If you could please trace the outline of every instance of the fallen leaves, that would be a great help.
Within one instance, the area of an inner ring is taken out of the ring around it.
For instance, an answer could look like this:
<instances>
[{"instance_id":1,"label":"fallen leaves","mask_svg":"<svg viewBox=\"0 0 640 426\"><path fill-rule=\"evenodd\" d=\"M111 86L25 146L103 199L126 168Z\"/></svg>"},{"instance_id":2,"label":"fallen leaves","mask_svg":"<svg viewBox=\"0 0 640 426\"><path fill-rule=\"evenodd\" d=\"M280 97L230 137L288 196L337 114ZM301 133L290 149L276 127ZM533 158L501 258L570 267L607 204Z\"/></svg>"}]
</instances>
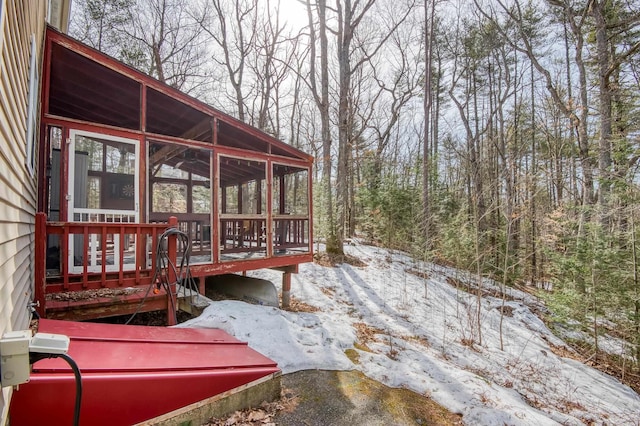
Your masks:
<instances>
[{"instance_id":1,"label":"fallen leaves","mask_svg":"<svg viewBox=\"0 0 640 426\"><path fill-rule=\"evenodd\" d=\"M259 408L236 411L226 418L222 419L211 419L203 426L275 426L274 418L278 412L292 412L298 404L298 396L294 395L289 389L283 389L281 393L281 398L277 401L269 403L263 402Z\"/></svg>"},{"instance_id":2,"label":"fallen leaves","mask_svg":"<svg viewBox=\"0 0 640 426\"><path fill-rule=\"evenodd\" d=\"M408 273L423 279L429 279L432 277L431 276L428 272L422 271L412 268L408 268L404 270Z\"/></svg>"},{"instance_id":3,"label":"fallen leaves","mask_svg":"<svg viewBox=\"0 0 640 426\"><path fill-rule=\"evenodd\" d=\"M319 311L319 308L308 304L298 299L291 295L289 307L284 307L281 309L291 312L302 312L311 313Z\"/></svg>"},{"instance_id":4,"label":"fallen leaves","mask_svg":"<svg viewBox=\"0 0 640 426\"><path fill-rule=\"evenodd\" d=\"M106 297L113 297L129 295L143 290L143 288L118 288L114 289L108 288L103 288L99 289L78 291L74 291L55 293L50 293L46 295L47 300L71 301L89 300Z\"/></svg>"},{"instance_id":5,"label":"fallen leaves","mask_svg":"<svg viewBox=\"0 0 640 426\"><path fill-rule=\"evenodd\" d=\"M378 342L379 340L376 336L376 334L384 334L384 331L380 329L361 322L358 322L353 324L354 329L356 330L356 334L358 343L356 347L358 347L371 353L371 349L366 345L370 342Z\"/></svg>"},{"instance_id":6,"label":"fallen leaves","mask_svg":"<svg viewBox=\"0 0 640 426\"><path fill-rule=\"evenodd\" d=\"M330 297L334 297L336 292L334 288L330 287L320 287L321 292L327 296Z\"/></svg>"},{"instance_id":7,"label":"fallen leaves","mask_svg":"<svg viewBox=\"0 0 640 426\"><path fill-rule=\"evenodd\" d=\"M330 267L334 267L341 264L349 264L356 267L364 267L369 266L365 262L354 256L347 254L330 254L326 252L316 252L314 255L314 262L321 266Z\"/></svg>"}]
</instances>

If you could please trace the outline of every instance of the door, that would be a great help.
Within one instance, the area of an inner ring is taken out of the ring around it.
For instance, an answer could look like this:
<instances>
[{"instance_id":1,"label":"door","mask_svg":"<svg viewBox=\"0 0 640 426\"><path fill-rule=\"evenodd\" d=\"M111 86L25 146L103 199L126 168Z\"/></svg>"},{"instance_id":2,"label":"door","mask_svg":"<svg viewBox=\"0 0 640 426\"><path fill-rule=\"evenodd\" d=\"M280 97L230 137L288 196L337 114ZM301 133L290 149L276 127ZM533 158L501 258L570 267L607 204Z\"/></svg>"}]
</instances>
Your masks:
<instances>
[{"instance_id":1,"label":"door","mask_svg":"<svg viewBox=\"0 0 640 426\"><path fill-rule=\"evenodd\" d=\"M68 195L68 221L83 223L139 223L139 144L138 140L76 130L70 131ZM69 257L70 273L82 273L86 262L88 272L100 272L104 263L108 272L135 269L136 249L135 234L115 234L91 233L86 236L77 234L70 236L69 247Z\"/></svg>"}]
</instances>

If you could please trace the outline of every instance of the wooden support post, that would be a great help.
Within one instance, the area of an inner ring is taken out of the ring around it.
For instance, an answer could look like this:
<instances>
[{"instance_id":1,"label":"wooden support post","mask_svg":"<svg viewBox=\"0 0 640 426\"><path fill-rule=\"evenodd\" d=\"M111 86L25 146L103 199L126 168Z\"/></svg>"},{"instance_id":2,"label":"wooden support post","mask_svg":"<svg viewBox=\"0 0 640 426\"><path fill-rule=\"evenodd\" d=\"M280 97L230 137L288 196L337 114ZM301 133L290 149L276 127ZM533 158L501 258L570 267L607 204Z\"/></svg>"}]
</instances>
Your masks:
<instances>
[{"instance_id":1,"label":"wooden support post","mask_svg":"<svg viewBox=\"0 0 640 426\"><path fill-rule=\"evenodd\" d=\"M47 217L45 213L39 211L35 218L35 236L34 259L35 264L34 271L34 276L35 280L34 287L35 291L34 298L37 313L43 318L45 317L46 307L46 268L47 246L47 240L46 227Z\"/></svg>"},{"instance_id":2,"label":"wooden support post","mask_svg":"<svg viewBox=\"0 0 640 426\"><path fill-rule=\"evenodd\" d=\"M167 273L167 277L169 284L169 290L167 294L167 326L176 325L176 318L177 302L175 292L176 288L174 284L178 278L172 268L168 268ZM168 238L167 245L167 252L170 262L177 266L177 235L172 235ZM178 219L174 216L170 216L168 223L168 228L178 228Z\"/></svg>"},{"instance_id":3,"label":"wooden support post","mask_svg":"<svg viewBox=\"0 0 640 426\"><path fill-rule=\"evenodd\" d=\"M287 209L286 208L286 203L285 176L280 174L279 179L279 189L280 187L279 196L279 214L286 214Z\"/></svg>"},{"instance_id":4,"label":"wooden support post","mask_svg":"<svg viewBox=\"0 0 640 426\"><path fill-rule=\"evenodd\" d=\"M291 272L286 271L283 273L282 290L282 308L286 308L290 307L290 302L291 280Z\"/></svg>"}]
</instances>

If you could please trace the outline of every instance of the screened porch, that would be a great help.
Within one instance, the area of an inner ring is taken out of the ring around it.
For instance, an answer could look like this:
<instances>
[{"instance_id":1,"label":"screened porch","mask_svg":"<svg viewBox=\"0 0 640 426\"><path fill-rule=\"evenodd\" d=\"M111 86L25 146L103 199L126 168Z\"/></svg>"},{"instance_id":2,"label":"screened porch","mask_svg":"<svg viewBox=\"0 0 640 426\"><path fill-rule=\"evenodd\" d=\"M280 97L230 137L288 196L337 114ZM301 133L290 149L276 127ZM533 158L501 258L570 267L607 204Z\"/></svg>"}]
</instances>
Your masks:
<instances>
[{"instance_id":1,"label":"screened porch","mask_svg":"<svg viewBox=\"0 0 640 426\"><path fill-rule=\"evenodd\" d=\"M188 235L188 251L178 245L175 255L178 263L187 255L192 276L199 277L264 268L278 268L288 274L296 271L298 263L312 261L311 156L49 28L47 32L43 77L38 210L46 220L39 233L44 245L41 269L35 280L46 290L63 291L145 285L151 281L159 236L170 226Z\"/></svg>"}]
</instances>

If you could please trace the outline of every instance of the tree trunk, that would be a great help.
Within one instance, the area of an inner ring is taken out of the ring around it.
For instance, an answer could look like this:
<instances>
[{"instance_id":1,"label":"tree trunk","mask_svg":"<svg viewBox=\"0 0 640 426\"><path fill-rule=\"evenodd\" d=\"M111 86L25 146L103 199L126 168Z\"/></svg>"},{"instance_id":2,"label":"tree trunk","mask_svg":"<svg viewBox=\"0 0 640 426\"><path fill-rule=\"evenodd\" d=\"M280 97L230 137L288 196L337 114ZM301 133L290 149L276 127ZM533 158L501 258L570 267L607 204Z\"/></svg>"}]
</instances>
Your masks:
<instances>
[{"instance_id":1,"label":"tree trunk","mask_svg":"<svg viewBox=\"0 0 640 426\"><path fill-rule=\"evenodd\" d=\"M609 69L611 65L611 55L609 49L609 44L607 30L607 24L605 16L606 0L592 0L591 10L595 23L595 34L597 59L599 94L599 119L600 123L599 136L599 142L598 165L600 178L599 183L598 201L600 205L606 205L611 186L611 147L612 125L612 90L610 84L610 80Z\"/></svg>"},{"instance_id":2,"label":"tree trunk","mask_svg":"<svg viewBox=\"0 0 640 426\"><path fill-rule=\"evenodd\" d=\"M636 242L635 211L632 209L631 216L631 226L632 252L633 274L634 293L635 299L634 304L633 327L635 334L635 350L636 364L640 370L640 280L638 272L638 260Z\"/></svg>"},{"instance_id":3,"label":"tree trunk","mask_svg":"<svg viewBox=\"0 0 640 426\"><path fill-rule=\"evenodd\" d=\"M432 102L433 98L432 89L432 61L434 28L435 10L435 0L424 0L424 12L425 26L424 30L425 38L425 68L423 100L424 118L424 133L422 167L423 171L422 186L422 202L423 206L422 219L422 226L425 252L429 251L431 244L431 238L430 231L431 223L430 191L430 177L431 172L430 168L431 156L431 124Z\"/></svg>"},{"instance_id":4,"label":"tree trunk","mask_svg":"<svg viewBox=\"0 0 640 426\"><path fill-rule=\"evenodd\" d=\"M345 0L344 7L338 1L338 28L337 32L338 44L337 50L339 68L338 75L338 151L336 185L338 216L336 224L336 252L342 253L347 220L348 196L349 191L348 162L351 139L351 121L349 103L349 93L351 85L351 74L350 49L353 36L351 0Z\"/></svg>"}]
</instances>

